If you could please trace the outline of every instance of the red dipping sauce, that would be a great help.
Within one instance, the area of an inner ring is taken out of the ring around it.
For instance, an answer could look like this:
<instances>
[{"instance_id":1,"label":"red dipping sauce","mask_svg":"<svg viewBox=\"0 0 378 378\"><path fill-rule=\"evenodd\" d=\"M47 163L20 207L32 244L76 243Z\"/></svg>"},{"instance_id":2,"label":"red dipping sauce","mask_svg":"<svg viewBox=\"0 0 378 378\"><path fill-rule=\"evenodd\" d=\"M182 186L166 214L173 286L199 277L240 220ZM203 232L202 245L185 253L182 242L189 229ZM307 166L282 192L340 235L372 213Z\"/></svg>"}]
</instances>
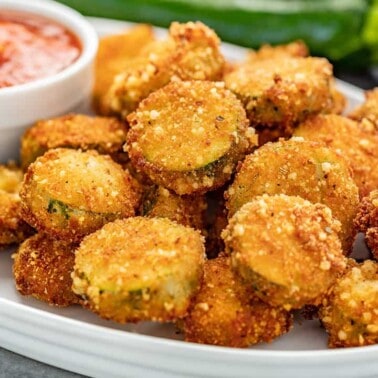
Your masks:
<instances>
[{"instance_id":1,"label":"red dipping sauce","mask_svg":"<svg viewBox=\"0 0 378 378\"><path fill-rule=\"evenodd\" d=\"M0 88L8 87L29 82L56 74L72 64L79 56L81 52L81 47L80 42L77 37L63 26L53 21L42 17L27 13L4 11L0 10Z\"/></svg>"}]
</instances>

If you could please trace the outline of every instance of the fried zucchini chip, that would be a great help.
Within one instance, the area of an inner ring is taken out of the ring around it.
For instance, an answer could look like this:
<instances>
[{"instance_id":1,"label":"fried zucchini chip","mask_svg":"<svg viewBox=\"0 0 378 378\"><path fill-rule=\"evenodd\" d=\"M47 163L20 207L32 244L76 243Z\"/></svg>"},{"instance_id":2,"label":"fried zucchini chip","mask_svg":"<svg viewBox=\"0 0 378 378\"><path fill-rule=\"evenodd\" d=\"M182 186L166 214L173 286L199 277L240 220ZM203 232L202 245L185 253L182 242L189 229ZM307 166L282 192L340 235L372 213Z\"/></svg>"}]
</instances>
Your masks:
<instances>
[{"instance_id":1,"label":"fried zucchini chip","mask_svg":"<svg viewBox=\"0 0 378 378\"><path fill-rule=\"evenodd\" d=\"M63 116L51 119L39 121L25 132L21 140L21 165L24 170L38 157L44 154L47 150L60 147L85 150L94 149L103 154L108 154L116 159L118 154L122 154L122 147L125 142L128 129L125 123L109 117L95 117L79 114L69 114Z\"/></svg>"},{"instance_id":2,"label":"fried zucchini chip","mask_svg":"<svg viewBox=\"0 0 378 378\"><path fill-rule=\"evenodd\" d=\"M26 238L33 233L33 229L28 224L22 220L21 213L21 204L19 195L19 191L21 186L23 175L22 171L14 165L0 165L0 244L0 248L13 244L22 242Z\"/></svg>"},{"instance_id":3,"label":"fried zucchini chip","mask_svg":"<svg viewBox=\"0 0 378 378\"><path fill-rule=\"evenodd\" d=\"M320 311L320 318L329 335L328 346L332 348L339 347L350 347L378 344L378 315L377 311L378 303L378 264L370 259L361 264L351 263L347 272L334 286L330 295L325 302Z\"/></svg>"},{"instance_id":4,"label":"fried zucchini chip","mask_svg":"<svg viewBox=\"0 0 378 378\"><path fill-rule=\"evenodd\" d=\"M230 220L229 224L222 234L225 242L226 250L231 256L232 264L234 269L254 291L258 297L273 306L282 306L287 310L300 308L306 305L319 305L327 291L346 267L346 259L343 254L338 234L340 227L340 222L334 219L329 208L321 204L314 204L299 197L280 194L272 196L264 195L258 197L241 207Z\"/></svg>"},{"instance_id":5,"label":"fried zucchini chip","mask_svg":"<svg viewBox=\"0 0 378 378\"><path fill-rule=\"evenodd\" d=\"M36 234L23 242L17 251L13 256L14 259L13 272L17 289L21 295L30 295L40 300L56 306L67 306L73 304L79 303L79 298L72 292L72 280L71 275L74 265L74 251L77 246L63 241L54 240L43 234Z\"/></svg>"},{"instance_id":6,"label":"fried zucchini chip","mask_svg":"<svg viewBox=\"0 0 378 378\"><path fill-rule=\"evenodd\" d=\"M169 36L164 40L155 42L147 46L141 57L125 71L116 76L105 99L106 105L110 113L125 116L136 109L139 103L151 93L169 83L172 79L191 80L218 80L222 78L224 66L224 59L220 51L220 41L215 32L200 22L190 22L183 24L173 22L169 29Z\"/></svg>"},{"instance_id":7,"label":"fried zucchini chip","mask_svg":"<svg viewBox=\"0 0 378 378\"><path fill-rule=\"evenodd\" d=\"M278 59L257 59L243 64L224 77L226 87L235 93L245 106L248 118L252 126L256 128L258 134L265 132L259 145L278 136L290 137L296 124L302 121L311 115L323 112L329 112L333 104L331 92L332 72L332 65L325 58L305 57L288 57ZM272 129L275 133L269 137L266 129Z\"/></svg>"},{"instance_id":8,"label":"fried zucchini chip","mask_svg":"<svg viewBox=\"0 0 378 378\"><path fill-rule=\"evenodd\" d=\"M357 231L365 233L365 239L367 244L371 251L374 256L374 258L378 260L378 190L370 191L370 194L362 199L359 205L358 211L354 223Z\"/></svg>"},{"instance_id":9,"label":"fried zucchini chip","mask_svg":"<svg viewBox=\"0 0 378 378\"><path fill-rule=\"evenodd\" d=\"M203 193L221 186L230 178L237 163L250 149L254 142L254 130L249 128L244 109L239 101L230 91L226 90L222 82L194 81L173 82L153 93L147 98L141 102L137 110L128 117L131 129L128 134L126 148L131 160L135 167L149 176L152 181L175 192L180 195L196 193Z\"/></svg>"},{"instance_id":10,"label":"fried zucchini chip","mask_svg":"<svg viewBox=\"0 0 378 378\"><path fill-rule=\"evenodd\" d=\"M340 155L343 156L351 168L354 180L358 186L360 197L367 196L370 192L378 187L378 133L371 126L369 122L358 123L343 116L332 114L327 115L320 115L310 118L303 123L295 130L294 135L325 144L327 147L331 148Z\"/></svg>"},{"instance_id":11,"label":"fried zucchini chip","mask_svg":"<svg viewBox=\"0 0 378 378\"><path fill-rule=\"evenodd\" d=\"M110 87L116 75L133 65L146 46L154 40L152 26L141 24L130 29L118 34L114 34L103 37L99 40L99 45L95 63L95 79L93 91L93 101L95 109L101 114L106 113L103 109L104 107L104 98Z\"/></svg>"},{"instance_id":12,"label":"fried zucchini chip","mask_svg":"<svg viewBox=\"0 0 378 378\"><path fill-rule=\"evenodd\" d=\"M227 200L226 205L232 216L242 205L259 195L266 194L283 194L299 196L313 203L321 203L327 206L332 210L333 216L341 222L340 237L345 253L349 254L355 235L353 223L359 201L358 189L351 176L350 169L343 157L319 143L294 137L287 141L280 141L266 144L252 154L248 155L241 165L234 181L225 194Z\"/></svg>"},{"instance_id":13,"label":"fried zucchini chip","mask_svg":"<svg viewBox=\"0 0 378 378\"><path fill-rule=\"evenodd\" d=\"M133 216L140 201L139 187L136 182L127 171L125 171L108 156L99 154L95 151L91 150L84 152L76 150L59 148L50 150L30 165L26 173L20 193L22 201L22 214L24 219L39 231L47 233L53 237L73 242L78 242L86 235L100 228L106 223L115 219Z\"/></svg>"},{"instance_id":14,"label":"fried zucchini chip","mask_svg":"<svg viewBox=\"0 0 378 378\"><path fill-rule=\"evenodd\" d=\"M365 92L365 102L359 106L354 109L348 116L348 117L357 121L361 121L365 119L371 122L374 126L375 130L378 130L378 87L373 89Z\"/></svg>"},{"instance_id":15,"label":"fried zucchini chip","mask_svg":"<svg viewBox=\"0 0 378 378\"><path fill-rule=\"evenodd\" d=\"M252 291L248 289L232 271L229 256L220 255L219 257L205 262L204 269L204 276L201 288L192 303L188 316L184 318L183 327L186 341L207 344L235 347L245 347L262 342L269 342L290 330L292 326L292 315L282 308L273 307L260 300Z\"/></svg>"},{"instance_id":16,"label":"fried zucchini chip","mask_svg":"<svg viewBox=\"0 0 378 378\"><path fill-rule=\"evenodd\" d=\"M176 223L166 218L155 218L135 217L109 223L101 229L85 238L76 252L75 267L73 278L73 291L85 299L85 305L102 317L123 323L150 320L162 322L175 320L186 315L191 299L198 291L203 274L204 254L204 242L200 232Z\"/></svg>"},{"instance_id":17,"label":"fried zucchini chip","mask_svg":"<svg viewBox=\"0 0 378 378\"><path fill-rule=\"evenodd\" d=\"M150 217L165 217L185 226L191 227L200 231L204 229L204 221L207 204L206 200L204 196L180 196L160 186L152 185L144 194L141 207L140 208L140 215Z\"/></svg>"}]
</instances>

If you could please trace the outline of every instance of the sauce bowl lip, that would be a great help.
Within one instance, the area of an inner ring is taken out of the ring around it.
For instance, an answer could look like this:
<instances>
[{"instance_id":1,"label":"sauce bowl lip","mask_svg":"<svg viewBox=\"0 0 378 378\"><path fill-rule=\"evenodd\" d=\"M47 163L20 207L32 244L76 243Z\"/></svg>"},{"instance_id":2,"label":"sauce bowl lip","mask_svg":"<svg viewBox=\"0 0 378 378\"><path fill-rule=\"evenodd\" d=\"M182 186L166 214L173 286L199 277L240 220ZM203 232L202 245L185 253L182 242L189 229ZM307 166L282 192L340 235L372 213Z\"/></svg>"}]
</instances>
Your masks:
<instances>
[{"instance_id":1,"label":"sauce bowl lip","mask_svg":"<svg viewBox=\"0 0 378 378\"><path fill-rule=\"evenodd\" d=\"M43 17L53 22L55 22L65 27L77 37L81 44L81 52L77 60L62 70L50 76L29 82L8 87L0 88L0 99L20 93L27 93L58 84L68 79L92 63L96 54L98 46L98 37L96 32L92 25L77 11L62 4L49 0L0 0L0 11L3 10L18 12Z\"/></svg>"}]
</instances>

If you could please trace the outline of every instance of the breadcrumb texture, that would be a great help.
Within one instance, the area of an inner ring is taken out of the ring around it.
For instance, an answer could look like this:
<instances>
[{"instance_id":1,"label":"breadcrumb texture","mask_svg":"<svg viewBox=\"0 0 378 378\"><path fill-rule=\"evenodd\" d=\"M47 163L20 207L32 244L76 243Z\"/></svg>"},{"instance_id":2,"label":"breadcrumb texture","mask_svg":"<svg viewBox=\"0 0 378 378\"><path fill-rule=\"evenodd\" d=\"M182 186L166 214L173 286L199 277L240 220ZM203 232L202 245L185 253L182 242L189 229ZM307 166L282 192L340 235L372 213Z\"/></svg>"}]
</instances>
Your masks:
<instances>
[{"instance_id":1,"label":"breadcrumb texture","mask_svg":"<svg viewBox=\"0 0 378 378\"><path fill-rule=\"evenodd\" d=\"M323 296L346 266L346 260L343 255L339 238L340 223L332 217L331 210L322 204L313 204L299 197L282 195L273 196L263 195L246 204L231 218L228 226L222 235L225 242L226 250L231 256L233 268L250 286L261 299L274 306L283 306L288 310L310 304L320 304Z\"/></svg>"},{"instance_id":2,"label":"breadcrumb texture","mask_svg":"<svg viewBox=\"0 0 378 378\"><path fill-rule=\"evenodd\" d=\"M350 253L350 249L355 235L353 223L359 201L358 189L351 175L350 169L343 157L319 143L296 137L286 141L281 140L273 143L268 143L261 147L252 154L248 155L239 168L234 181L225 194L227 200L226 205L232 216L242 205L259 195L266 194L272 195L281 193L288 195L299 196L313 203L321 203L327 206L332 210L333 216L341 222L340 238L346 254Z\"/></svg>"},{"instance_id":3,"label":"breadcrumb texture","mask_svg":"<svg viewBox=\"0 0 378 378\"><path fill-rule=\"evenodd\" d=\"M338 155L343 156L351 168L354 180L359 188L360 197L367 196L370 192L378 187L378 133L370 123L364 121L360 123L339 115L331 114L326 115L320 115L310 118L303 123L295 130L294 135L303 137L307 139L323 143L328 147L333 149Z\"/></svg>"},{"instance_id":4,"label":"breadcrumb texture","mask_svg":"<svg viewBox=\"0 0 378 378\"><path fill-rule=\"evenodd\" d=\"M221 186L230 178L237 162L243 158L255 142L254 130L249 128L244 109L241 104L231 92L224 88L224 84L220 82L196 81L185 81L183 82L174 82L153 93L146 99L140 103L138 109L128 117L131 129L128 134L126 148L132 162L139 170L147 174L153 182L172 190L180 195L205 192Z\"/></svg>"},{"instance_id":5,"label":"breadcrumb texture","mask_svg":"<svg viewBox=\"0 0 378 378\"><path fill-rule=\"evenodd\" d=\"M21 164L24 170L38 157L44 154L47 150L60 147L85 150L95 149L102 154L108 154L116 157L117 153L122 153L122 147L125 142L128 129L125 123L110 117L93 117L81 114L69 114L56 118L39 121L25 132L21 140Z\"/></svg>"},{"instance_id":6,"label":"breadcrumb texture","mask_svg":"<svg viewBox=\"0 0 378 378\"><path fill-rule=\"evenodd\" d=\"M105 101L105 97L116 75L134 65L137 60L145 49L147 45L155 40L151 25L140 24L119 34L114 34L102 37L100 40L95 62L95 81L93 91L93 104L96 110L100 114L105 114L110 113Z\"/></svg>"},{"instance_id":7,"label":"breadcrumb texture","mask_svg":"<svg viewBox=\"0 0 378 378\"><path fill-rule=\"evenodd\" d=\"M63 307L73 304L79 303L79 299L73 292L71 287L72 283L71 275L74 265L74 252L76 245L70 244L63 241L54 240L43 234L36 234L23 242L13 256L14 259L13 272L17 289L21 295L30 295L49 304Z\"/></svg>"},{"instance_id":8,"label":"breadcrumb texture","mask_svg":"<svg viewBox=\"0 0 378 378\"><path fill-rule=\"evenodd\" d=\"M108 156L98 154L96 151L90 150L85 152L69 149L51 149L30 165L26 173L20 193L22 204L22 215L25 220L39 231L47 233L52 237L77 242L84 236L100 228L106 223L115 219L133 216L140 201L140 194L139 187L136 182L127 171L125 171Z\"/></svg>"},{"instance_id":9,"label":"breadcrumb texture","mask_svg":"<svg viewBox=\"0 0 378 378\"><path fill-rule=\"evenodd\" d=\"M358 211L354 222L357 231L365 234L365 239L368 246L371 250L375 258L378 259L378 190L373 190L368 196L364 197L359 205Z\"/></svg>"},{"instance_id":10,"label":"breadcrumb texture","mask_svg":"<svg viewBox=\"0 0 378 378\"><path fill-rule=\"evenodd\" d=\"M0 244L0 248L13 244L20 243L34 232L32 228L21 218L21 203L19 195L23 175L21 169L12 164L10 165L0 165Z\"/></svg>"},{"instance_id":11,"label":"breadcrumb texture","mask_svg":"<svg viewBox=\"0 0 378 378\"><path fill-rule=\"evenodd\" d=\"M205 224L205 214L207 207L206 197L200 195L194 196L180 196L160 186L153 185L146 190L143 197L142 204L140 208L140 215L151 217L165 217L185 226L188 226L200 230L204 230Z\"/></svg>"},{"instance_id":12,"label":"breadcrumb texture","mask_svg":"<svg viewBox=\"0 0 378 378\"><path fill-rule=\"evenodd\" d=\"M371 122L375 129L378 131L378 87L373 89L365 92L365 102L359 106L354 109L348 116L352 119L359 121L365 120Z\"/></svg>"},{"instance_id":13,"label":"breadcrumb texture","mask_svg":"<svg viewBox=\"0 0 378 378\"><path fill-rule=\"evenodd\" d=\"M313 57L292 57L288 56L280 59L256 59L245 62L224 77L226 87L233 91L240 99L246 108L247 114L252 126L281 127L288 133L295 124L302 121L310 115L329 111L333 103L330 91L330 86L332 75L332 66L326 59Z\"/></svg>"},{"instance_id":14,"label":"breadcrumb texture","mask_svg":"<svg viewBox=\"0 0 378 378\"><path fill-rule=\"evenodd\" d=\"M290 330L292 326L292 315L282 308L273 307L265 303L255 296L253 292L247 288L231 270L231 262L228 256L222 255L215 259L206 261L204 268L204 276L201 289L193 301L188 316L184 318L183 327L186 341L207 344L235 347L245 347L262 342L269 342Z\"/></svg>"},{"instance_id":15,"label":"breadcrumb texture","mask_svg":"<svg viewBox=\"0 0 378 378\"><path fill-rule=\"evenodd\" d=\"M350 347L378 344L378 266L376 262L368 260L361 264L357 264L353 261L350 265L346 274L335 284L329 297L325 300L320 312L320 318L329 335L328 345L332 348L339 347Z\"/></svg>"},{"instance_id":16,"label":"breadcrumb texture","mask_svg":"<svg viewBox=\"0 0 378 378\"><path fill-rule=\"evenodd\" d=\"M123 72L116 76L105 100L111 112L125 116L136 109L138 103L151 93L167 84L172 80L218 80L222 77L224 66L224 58L220 51L220 41L215 32L200 22L190 22L182 24L174 22L170 25L168 37L164 40L149 44L136 62Z\"/></svg>"},{"instance_id":17,"label":"breadcrumb texture","mask_svg":"<svg viewBox=\"0 0 378 378\"><path fill-rule=\"evenodd\" d=\"M204 259L204 241L199 231L178 224L166 218L154 218L134 217L109 223L101 229L85 238L76 252L73 286L74 292L85 298L85 305L102 317L120 322L135 322L143 320L162 321L171 321L185 316L191 300L198 290L202 279Z\"/></svg>"}]
</instances>

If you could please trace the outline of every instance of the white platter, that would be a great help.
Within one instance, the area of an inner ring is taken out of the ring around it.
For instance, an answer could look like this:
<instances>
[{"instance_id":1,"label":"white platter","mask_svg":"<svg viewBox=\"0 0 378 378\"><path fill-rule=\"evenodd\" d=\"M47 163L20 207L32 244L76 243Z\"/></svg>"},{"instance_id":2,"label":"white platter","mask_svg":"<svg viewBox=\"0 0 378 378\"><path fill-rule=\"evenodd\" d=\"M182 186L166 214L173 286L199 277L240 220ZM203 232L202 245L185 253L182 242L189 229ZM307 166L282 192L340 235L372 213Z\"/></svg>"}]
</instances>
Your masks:
<instances>
[{"instance_id":1,"label":"white platter","mask_svg":"<svg viewBox=\"0 0 378 378\"><path fill-rule=\"evenodd\" d=\"M378 377L378 346L333 350L326 349L326 334L320 327L317 321L296 322L294 330L269 345L264 344L246 350L200 345L184 342L173 326L148 323L143 323L136 325L120 325L101 319L95 315L77 306L63 309L54 308L30 298L21 297L15 290L12 275L11 251L0 252L0 346L31 358L71 371L96 377L190 377L312 377ZM100 35L117 32L131 25L117 21L101 19L90 19ZM338 81L338 87L348 97L350 109L363 100L363 94L361 90L351 85ZM245 50L239 47L224 44L224 54L231 59L241 59ZM158 34L164 34L163 29L158 29Z\"/></svg>"}]
</instances>

